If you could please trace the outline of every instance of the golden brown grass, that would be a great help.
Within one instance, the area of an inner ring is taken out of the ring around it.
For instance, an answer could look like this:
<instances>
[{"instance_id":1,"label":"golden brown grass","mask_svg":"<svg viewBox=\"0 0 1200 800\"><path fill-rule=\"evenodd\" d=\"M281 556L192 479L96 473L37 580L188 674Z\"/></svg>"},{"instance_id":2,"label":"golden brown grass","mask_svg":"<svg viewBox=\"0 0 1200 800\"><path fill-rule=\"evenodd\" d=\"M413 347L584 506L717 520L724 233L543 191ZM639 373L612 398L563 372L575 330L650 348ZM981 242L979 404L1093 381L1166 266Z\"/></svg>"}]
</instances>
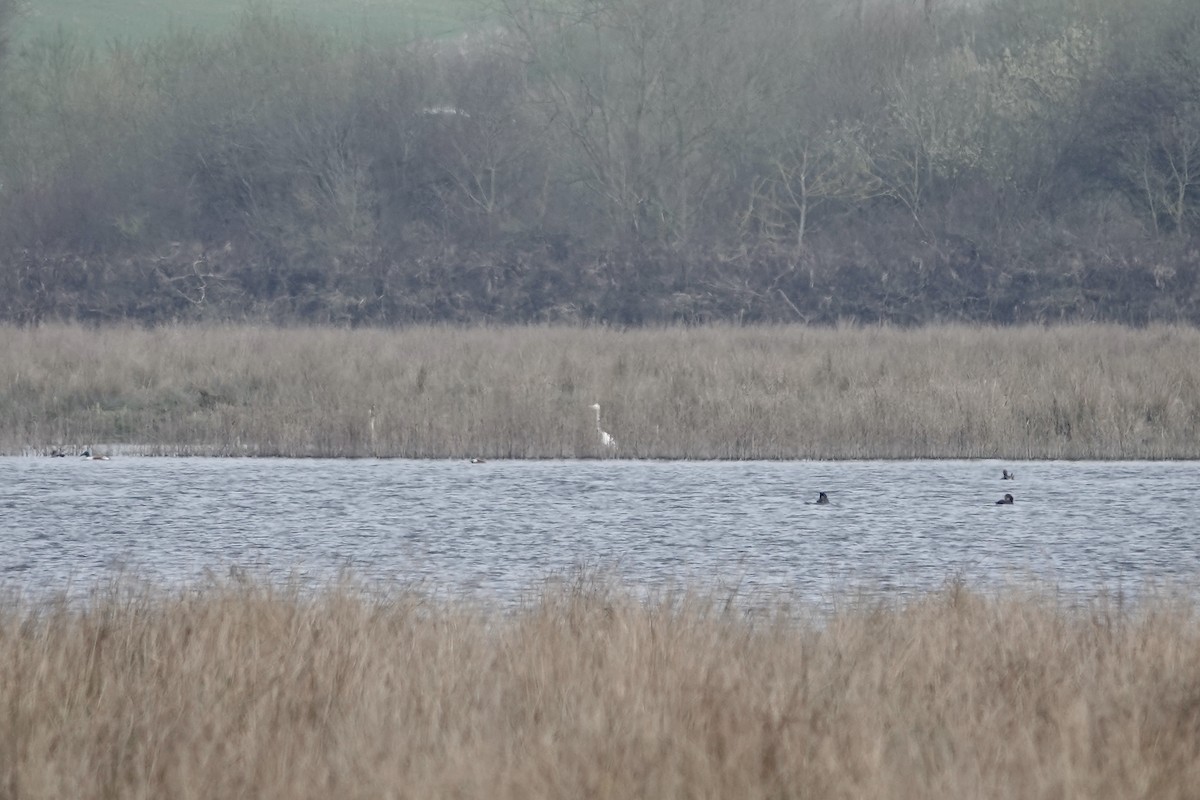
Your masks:
<instances>
[{"instance_id":1,"label":"golden brown grass","mask_svg":"<svg viewBox=\"0 0 1200 800\"><path fill-rule=\"evenodd\" d=\"M828 616L802 614L778 601L750 614L692 593L641 600L625 588L585 579L546 589L518 609L496 610L411 592L375 596L345 584L314 595L252 582L214 584L173 593L125 587L85 604L10 601L0 607L0 796L16 798L166 797L343 798L783 798L1188 798L1200 787L1200 622L1194 602L1159 597L1125 610L1100 602L1080 610L1020 589L986 597L957 585L905 603L848 603Z\"/></svg>"},{"instance_id":2,"label":"golden brown grass","mask_svg":"<svg viewBox=\"0 0 1200 800\"><path fill-rule=\"evenodd\" d=\"M152 330L51 325L0 329L0 451L14 452L105 443L134 444L144 452L284 455L450 457L586 457L602 455L589 405L602 404L604 428L618 439L620 457L727 458L999 457L1006 458L1197 458L1200 449L1200 330L1182 327L1128 328L1109 326L994 328L944 326L912 330L848 327L830 330L798 327L611 330L602 328L410 328L395 330L288 329L257 327L171 327Z\"/></svg>"}]
</instances>

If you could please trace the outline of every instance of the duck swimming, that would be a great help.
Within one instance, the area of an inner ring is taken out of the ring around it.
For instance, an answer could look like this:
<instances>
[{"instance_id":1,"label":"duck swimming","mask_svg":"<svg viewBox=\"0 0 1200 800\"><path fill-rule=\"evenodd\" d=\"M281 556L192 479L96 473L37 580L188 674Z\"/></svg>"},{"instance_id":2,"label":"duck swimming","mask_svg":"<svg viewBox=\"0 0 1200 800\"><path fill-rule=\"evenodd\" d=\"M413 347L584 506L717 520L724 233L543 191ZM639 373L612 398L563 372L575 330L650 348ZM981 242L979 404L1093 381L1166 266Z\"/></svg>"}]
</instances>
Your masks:
<instances>
[{"instance_id":1,"label":"duck swimming","mask_svg":"<svg viewBox=\"0 0 1200 800\"><path fill-rule=\"evenodd\" d=\"M1004 504L1014 504L1014 498L1012 494L1006 493L1002 499L996 501L995 504L1001 505Z\"/></svg>"},{"instance_id":2,"label":"duck swimming","mask_svg":"<svg viewBox=\"0 0 1200 800\"><path fill-rule=\"evenodd\" d=\"M1002 480L1015 480L1015 472L1010 472L1006 469L1002 469Z\"/></svg>"},{"instance_id":3,"label":"duck swimming","mask_svg":"<svg viewBox=\"0 0 1200 800\"><path fill-rule=\"evenodd\" d=\"M485 459L474 457L470 459L469 463L474 464L482 464L487 463Z\"/></svg>"},{"instance_id":4,"label":"duck swimming","mask_svg":"<svg viewBox=\"0 0 1200 800\"><path fill-rule=\"evenodd\" d=\"M97 454L93 455L89 449L80 454L82 459L89 460L109 460L109 456Z\"/></svg>"},{"instance_id":5,"label":"duck swimming","mask_svg":"<svg viewBox=\"0 0 1200 800\"><path fill-rule=\"evenodd\" d=\"M823 492L819 492L817 500L813 503L808 504L827 505L831 503L828 497L826 492L822 491Z\"/></svg>"}]
</instances>

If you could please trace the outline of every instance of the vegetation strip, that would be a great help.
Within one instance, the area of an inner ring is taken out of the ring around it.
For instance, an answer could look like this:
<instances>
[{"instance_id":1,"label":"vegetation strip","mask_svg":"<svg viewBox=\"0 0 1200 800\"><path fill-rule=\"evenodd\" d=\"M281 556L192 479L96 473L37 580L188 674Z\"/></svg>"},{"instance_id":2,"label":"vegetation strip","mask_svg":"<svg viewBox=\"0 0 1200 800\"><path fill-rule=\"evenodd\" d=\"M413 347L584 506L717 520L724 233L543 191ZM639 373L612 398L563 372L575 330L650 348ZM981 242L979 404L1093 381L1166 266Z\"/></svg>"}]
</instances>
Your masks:
<instances>
[{"instance_id":1,"label":"vegetation strip","mask_svg":"<svg viewBox=\"0 0 1200 800\"><path fill-rule=\"evenodd\" d=\"M620 330L567 327L466 328L423 326L389 330L236 326L93 329L76 324L0 329L0 452L107 452L113 444L147 454L453 458L583 458L788 459L816 458L1199 458L1200 443L1200 330L1186 327L1083 326L1000 328L941 326L910 330L882 327L723 327ZM593 404L602 406L604 443Z\"/></svg>"},{"instance_id":2,"label":"vegetation strip","mask_svg":"<svg viewBox=\"0 0 1200 800\"><path fill-rule=\"evenodd\" d=\"M1191 797L1200 781L1200 627L1195 602L1161 595L1124 608L1114 599L1071 609L1046 594L1016 589L986 597L958 584L906 602L842 600L832 613L813 617L779 599L758 604L752 614L741 601L685 591L644 599L622 587L583 578L549 585L509 612L402 590L378 596L345 584L315 594L238 580L167 592L127 585L100 594L86 605L9 602L0 605L0 701L7 735L0 737L0 782L13 797L327 798L331 796L379 797L540 798L847 797L872 798Z\"/></svg>"}]
</instances>

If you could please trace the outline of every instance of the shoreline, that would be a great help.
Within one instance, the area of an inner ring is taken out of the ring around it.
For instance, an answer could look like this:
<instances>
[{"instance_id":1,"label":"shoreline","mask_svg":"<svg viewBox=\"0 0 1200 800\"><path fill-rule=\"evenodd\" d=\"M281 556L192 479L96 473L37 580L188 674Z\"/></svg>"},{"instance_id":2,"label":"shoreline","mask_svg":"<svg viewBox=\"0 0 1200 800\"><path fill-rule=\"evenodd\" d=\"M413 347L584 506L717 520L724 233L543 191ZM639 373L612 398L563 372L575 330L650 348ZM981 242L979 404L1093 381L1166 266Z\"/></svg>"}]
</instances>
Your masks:
<instances>
[{"instance_id":1,"label":"shoreline","mask_svg":"<svg viewBox=\"0 0 1200 800\"><path fill-rule=\"evenodd\" d=\"M939 461L975 463L994 462L998 465L1031 464L1053 462L1143 463L1200 462L1200 455L1152 458L1092 457L1087 456L1063 457L1000 458L991 456L969 457L954 456L886 457L882 456L761 458L688 458L665 456L648 456L633 458L598 456L493 457L474 462L471 458L460 456L403 456L292 454L246 454L179 452L123 452L119 449L99 450L110 457L102 460L135 459L213 459L382 461L462 462L471 466L520 462L576 462L587 463L601 461L617 463L711 463L762 462L766 463L843 462L916 462ZM1 450L0 458L40 460L54 457L45 449L27 448L21 451ZM80 455L65 455L64 460L83 460Z\"/></svg>"},{"instance_id":2,"label":"shoreline","mask_svg":"<svg viewBox=\"0 0 1200 800\"><path fill-rule=\"evenodd\" d=\"M469 459L848 460L998 459L1003 460L1195 460L1200 451L1200 328L1175 326L1129 328L1107 325L1007 328L948 325L909 330L888 328L727 327L639 329L548 327L472 328L425 326L397 329L276 328L241 325L143 329L50 325L0 330L0 453L94 446L157 452L321 458L380 457ZM620 444L604 445L600 427Z\"/></svg>"}]
</instances>

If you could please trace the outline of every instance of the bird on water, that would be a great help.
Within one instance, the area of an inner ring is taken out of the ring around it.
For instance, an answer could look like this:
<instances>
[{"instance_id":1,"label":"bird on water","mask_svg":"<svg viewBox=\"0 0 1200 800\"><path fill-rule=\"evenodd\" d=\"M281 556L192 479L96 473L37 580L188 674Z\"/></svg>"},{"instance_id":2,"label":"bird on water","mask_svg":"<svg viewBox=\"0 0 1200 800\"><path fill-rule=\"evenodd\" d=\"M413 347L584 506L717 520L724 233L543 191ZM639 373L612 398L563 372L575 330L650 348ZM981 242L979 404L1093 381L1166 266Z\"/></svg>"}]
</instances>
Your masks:
<instances>
[{"instance_id":1,"label":"bird on water","mask_svg":"<svg viewBox=\"0 0 1200 800\"><path fill-rule=\"evenodd\" d=\"M1002 480L1015 480L1015 472L1010 472L1006 469L1002 469Z\"/></svg>"},{"instance_id":2,"label":"bird on water","mask_svg":"<svg viewBox=\"0 0 1200 800\"><path fill-rule=\"evenodd\" d=\"M1012 494L1006 493L1002 499L996 501L995 504L1000 505L1010 504L1014 504L1014 498Z\"/></svg>"},{"instance_id":3,"label":"bird on water","mask_svg":"<svg viewBox=\"0 0 1200 800\"><path fill-rule=\"evenodd\" d=\"M109 460L109 457L105 455L95 454L91 453L90 448L81 454L81 458L87 460Z\"/></svg>"},{"instance_id":4,"label":"bird on water","mask_svg":"<svg viewBox=\"0 0 1200 800\"><path fill-rule=\"evenodd\" d=\"M615 450L617 446L616 440L607 432L602 429L600 418L600 405L596 403L590 406L595 413L596 419L596 429L601 446L610 450Z\"/></svg>"},{"instance_id":5,"label":"bird on water","mask_svg":"<svg viewBox=\"0 0 1200 800\"><path fill-rule=\"evenodd\" d=\"M807 503L808 504L827 505L831 503L826 492L822 491L818 493L818 497L815 502Z\"/></svg>"}]
</instances>

